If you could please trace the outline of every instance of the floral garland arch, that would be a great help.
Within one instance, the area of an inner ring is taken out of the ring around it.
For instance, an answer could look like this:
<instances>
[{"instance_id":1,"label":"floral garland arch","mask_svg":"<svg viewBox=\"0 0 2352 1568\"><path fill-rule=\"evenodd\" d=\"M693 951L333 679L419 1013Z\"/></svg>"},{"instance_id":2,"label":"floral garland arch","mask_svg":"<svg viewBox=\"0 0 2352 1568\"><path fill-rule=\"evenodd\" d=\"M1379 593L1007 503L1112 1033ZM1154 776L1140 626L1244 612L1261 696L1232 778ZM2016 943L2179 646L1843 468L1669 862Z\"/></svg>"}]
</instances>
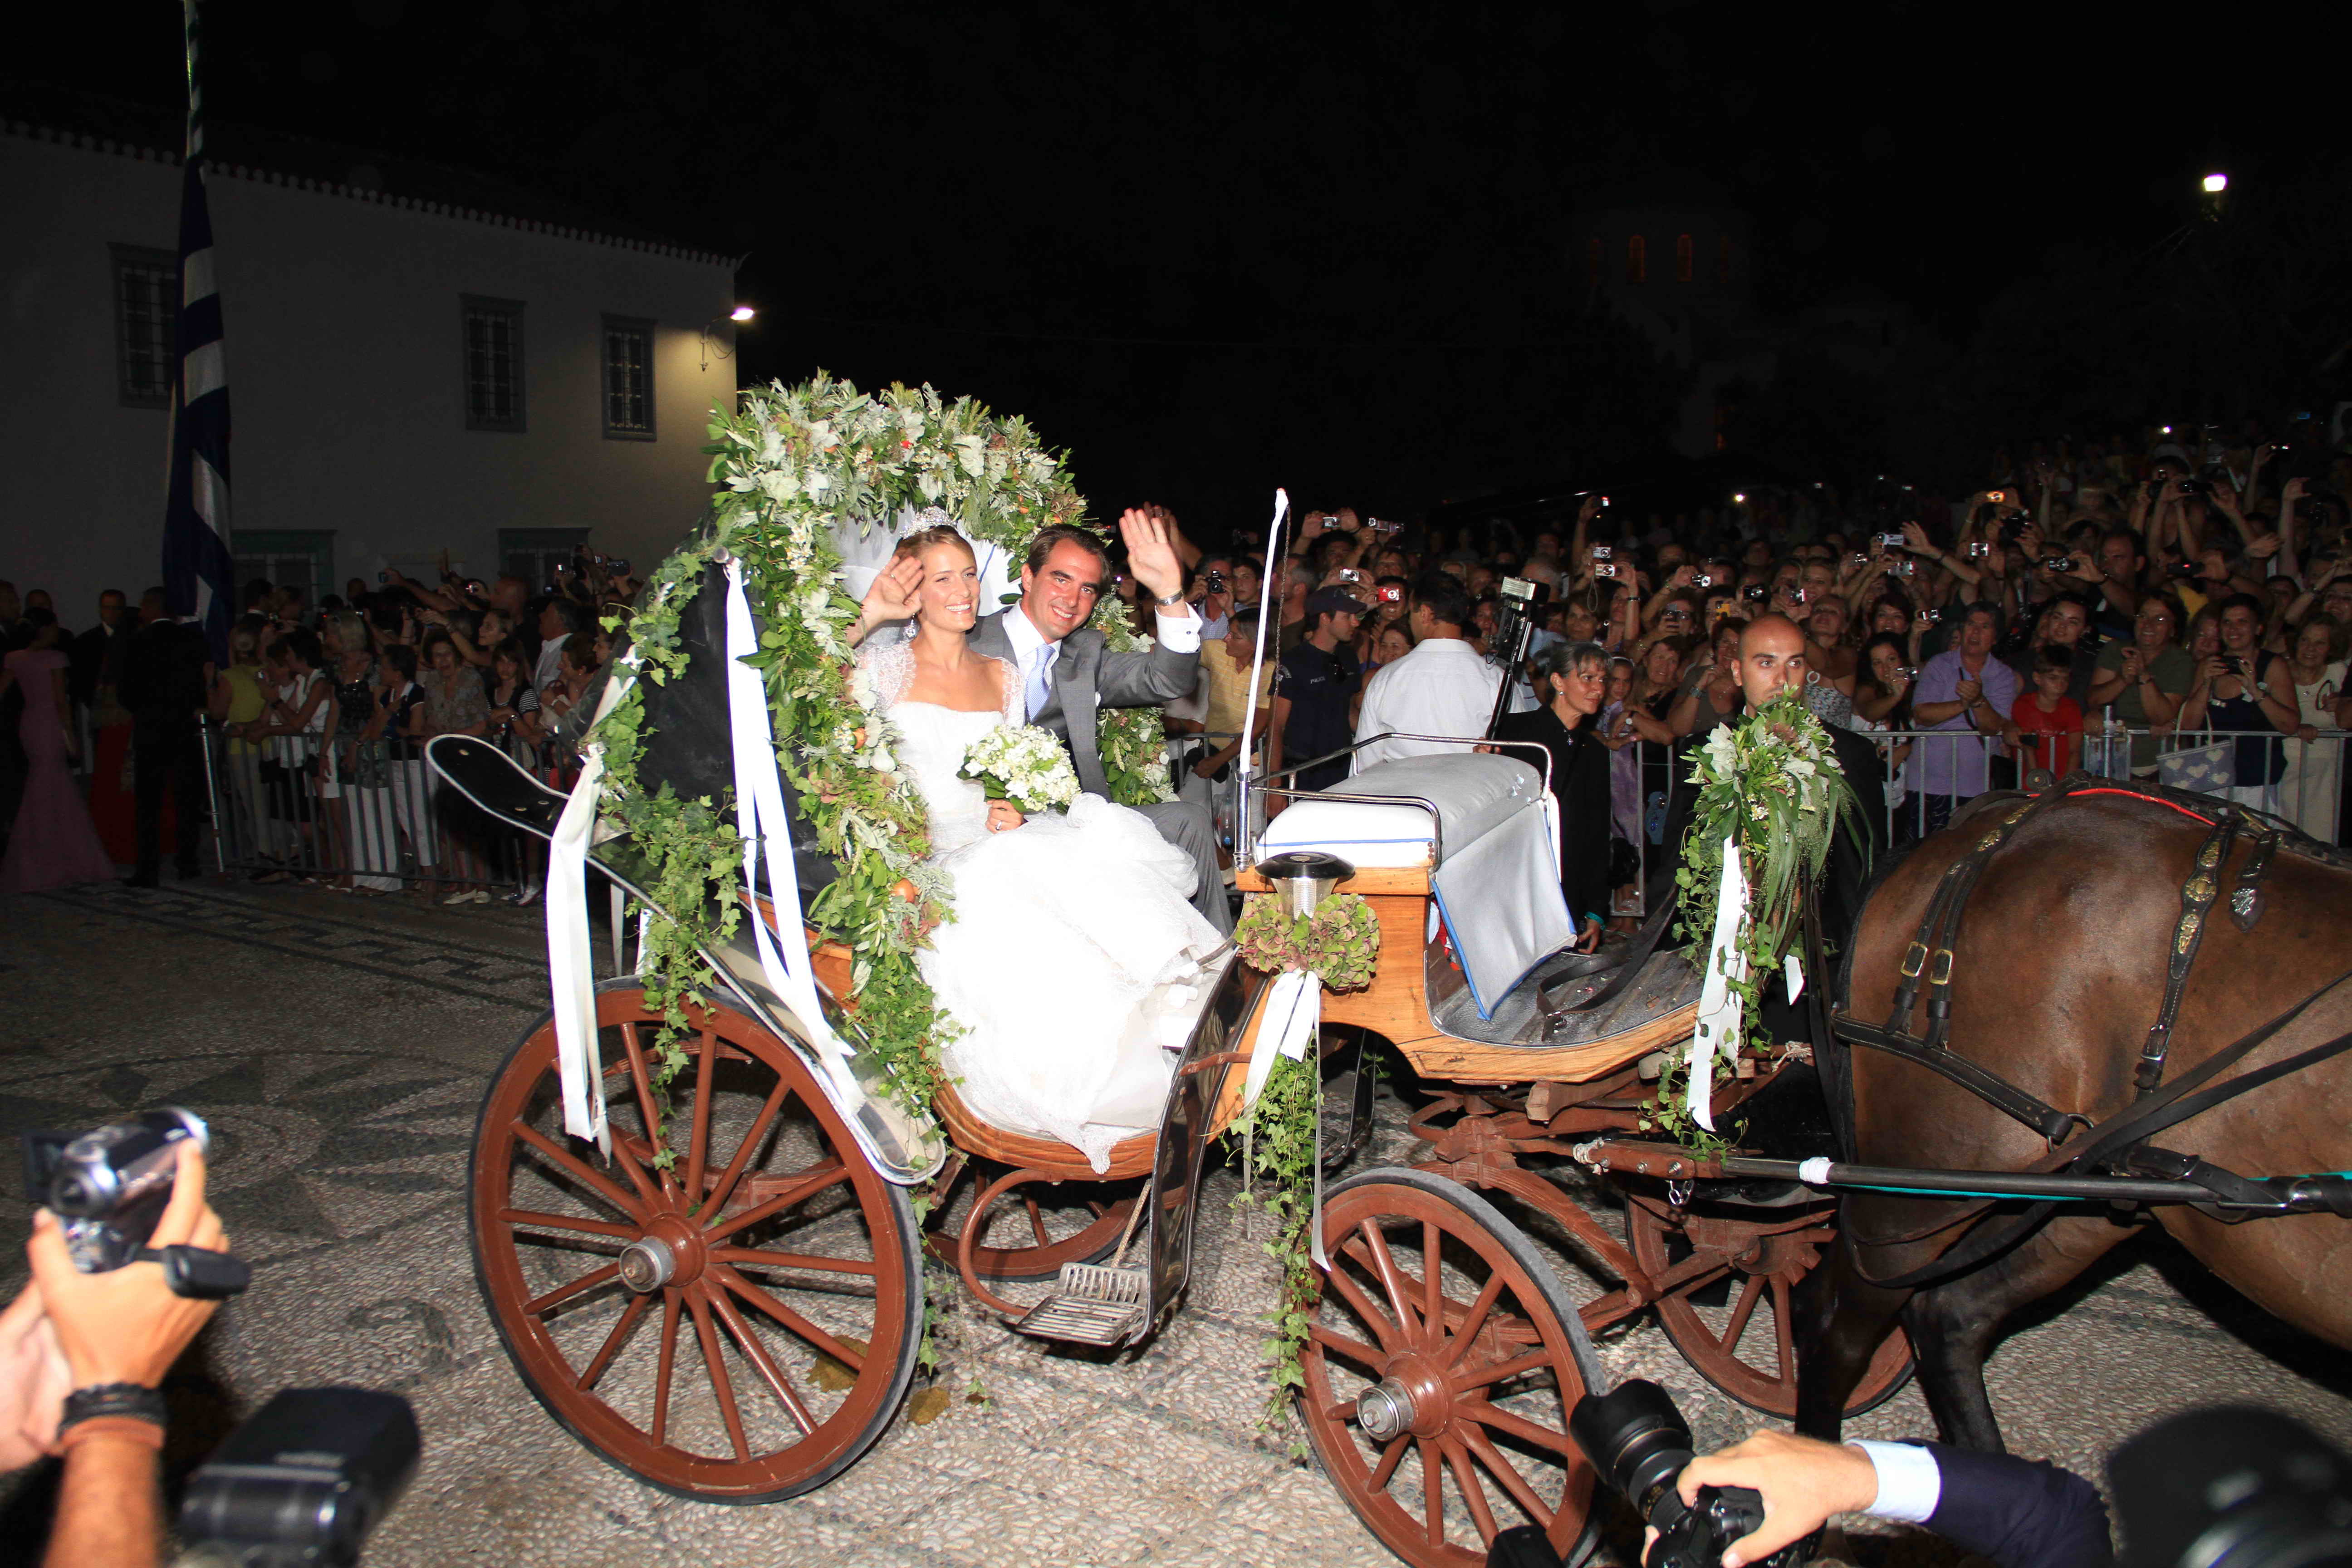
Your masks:
<instances>
[{"instance_id":1,"label":"floral garland arch","mask_svg":"<svg viewBox=\"0 0 2352 1568\"><path fill-rule=\"evenodd\" d=\"M859 1020L901 1104L925 1113L940 1080L939 1045L954 1029L917 971L914 956L932 924L952 916L943 879L930 870L924 805L897 769L890 726L860 680L848 635L860 607L846 587L833 534L844 518L887 529L905 509L941 507L967 536L1020 557L1041 528L1082 522L1086 510L1062 456L1045 449L1027 424L965 397L948 403L929 385L869 394L821 373L806 384L749 389L709 425L714 500L702 534L657 569L629 626L640 679L660 685L684 669L679 623L709 563L722 550L743 562L747 596L763 626L757 657L770 704L779 767L793 786L819 847L840 869L803 912L819 933L850 947ZM713 981L698 950L724 940L740 921L740 847L726 802L687 801L638 787L645 703L634 687L590 736L604 746L608 781L602 808L635 838L652 864L655 898L641 963L648 997L668 1021L657 1053L664 1081L683 1064L684 1002ZM1097 740L1114 797L1129 805L1172 798L1158 709L1104 710ZM1113 650L1143 647L1118 600L1106 595L1094 620Z\"/></svg>"}]
</instances>

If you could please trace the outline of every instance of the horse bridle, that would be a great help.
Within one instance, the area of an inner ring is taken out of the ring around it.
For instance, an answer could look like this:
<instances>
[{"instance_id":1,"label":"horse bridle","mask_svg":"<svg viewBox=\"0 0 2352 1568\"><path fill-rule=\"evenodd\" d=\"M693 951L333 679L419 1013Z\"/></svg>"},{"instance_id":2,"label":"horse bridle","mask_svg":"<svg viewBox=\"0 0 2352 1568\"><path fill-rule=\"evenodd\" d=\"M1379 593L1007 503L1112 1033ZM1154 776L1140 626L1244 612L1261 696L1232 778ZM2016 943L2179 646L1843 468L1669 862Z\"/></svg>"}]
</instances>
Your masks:
<instances>
[{"instance_id":1,"label":"horse bridle","mask_svg":"<svg viewBox=\"0 0 2352 1568\"><path fill-rule=\"evenodd\" d=\"M2228 911L2242 931L2251 931L2263 910L2263 882L2281 846L2335 866L2347 863L2340 853L2305 838L2291 823L2236 804L2157 786L2127 786L2077 773L2050 791L2011 804L1969 849L1946 869L1899 966L1897 988L1885 1026L1816 1010L1814 1033L1901 1058L1937 1072L2044 1137L2053 1152L2027 1169L2035 1173L2121 1165L2144 1174L2191 1178L2218 1191L2245 1180L2199 1159L2147 1145L2154 1134L2271 1081L2352 1048L2352 1032L2222 1083L2214 1079L2352 977L2349 969L2167 1087L2161 1080L2179 1006L2235 838L2248 836L2252 846L2232 887ZM2134 1068L2134 1103L2104 1122L2055 1108L1949 1049L1950 988L1963 910L1986 865L2022 823L2059 799L2112 794L2152 801L2211 826L2183 887L2168 956L2165 994ZM1967 1272L2022 1240L2049 1218L2057 1205L2037 1202L2004 1226L1980 1230L1928 1264L1891 1279L1875 1279L1853 1261L1864 1281L1884 1289L1915 1289ZM1845 1231L1848 1246L1898 1247L1979 1219L1993 1205L1981 1202L1925 1229L1872 1241ZM1838 1069L1837 1112L1850 1141L1853 1116L1851 1075ZM1916 1036L1907 1029L1924 981L1927 991L1926 1032ZM2089 1130L2081 1143L2068 1143L2077 1122ZM2243 1218L2207 1207L2216 1218Z\"/></svg>"}]
</instances>

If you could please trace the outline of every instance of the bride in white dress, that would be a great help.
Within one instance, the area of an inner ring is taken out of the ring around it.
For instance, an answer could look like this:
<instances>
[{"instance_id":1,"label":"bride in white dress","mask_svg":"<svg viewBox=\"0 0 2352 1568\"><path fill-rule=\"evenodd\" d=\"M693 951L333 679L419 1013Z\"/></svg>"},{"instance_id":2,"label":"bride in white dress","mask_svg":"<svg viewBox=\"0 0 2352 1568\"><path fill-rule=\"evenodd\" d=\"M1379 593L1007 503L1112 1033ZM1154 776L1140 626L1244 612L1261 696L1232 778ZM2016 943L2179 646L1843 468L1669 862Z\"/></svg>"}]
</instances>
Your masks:
<instances>
[{"instance_id":1,"label":"bride in white dress","mask_svg":"<svg viewBox=\"0 0 2352 1568\"><path fill-rule=\"evenodd\" d=\"M934 930L918 967L961 1033L943 1045L942 1059L965 1105L992 1126L1055 1138L1078 1147L1099 1172L1113 1143L1157 1125L1174 1061L1208 977L1200 965L1225 944L1189 900L1197 872L1190 856L1166 843L1145 816L1087 794L1066 814L1024 815L958 773L971 742L1000 725L1022 722L1023 691L1013 666L973 650L965 639L978 615L979 577L971 546L950 527L911 533L866 596L857 628L859 658L896 737L896 754L927 805L933 862L951 877L953 918ZM912 634L870 629L914 616Z\"/></svg>"}]
</instances>

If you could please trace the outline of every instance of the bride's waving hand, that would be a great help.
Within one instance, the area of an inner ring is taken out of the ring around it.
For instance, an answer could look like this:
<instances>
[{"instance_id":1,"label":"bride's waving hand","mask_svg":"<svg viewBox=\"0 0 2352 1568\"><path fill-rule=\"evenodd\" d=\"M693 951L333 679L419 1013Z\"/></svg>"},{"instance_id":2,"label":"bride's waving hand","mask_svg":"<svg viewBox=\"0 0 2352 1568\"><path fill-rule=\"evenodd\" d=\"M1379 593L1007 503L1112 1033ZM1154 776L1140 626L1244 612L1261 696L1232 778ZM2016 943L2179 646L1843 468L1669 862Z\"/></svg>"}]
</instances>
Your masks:
<instances>
[{"instance_id":1,"label":"bride's waving hand","mask_svg":"<svg viewBox=\"0 0 2352 1568\"><path fill-rule=\"evenodd\" d=\"M849 632L850 646L858 647L878 626L912 618L917 613L919 590L925 574L921 561L912 554L899 554L877 576L862 602L859 617Z\"/></svg>"}]
</instances>

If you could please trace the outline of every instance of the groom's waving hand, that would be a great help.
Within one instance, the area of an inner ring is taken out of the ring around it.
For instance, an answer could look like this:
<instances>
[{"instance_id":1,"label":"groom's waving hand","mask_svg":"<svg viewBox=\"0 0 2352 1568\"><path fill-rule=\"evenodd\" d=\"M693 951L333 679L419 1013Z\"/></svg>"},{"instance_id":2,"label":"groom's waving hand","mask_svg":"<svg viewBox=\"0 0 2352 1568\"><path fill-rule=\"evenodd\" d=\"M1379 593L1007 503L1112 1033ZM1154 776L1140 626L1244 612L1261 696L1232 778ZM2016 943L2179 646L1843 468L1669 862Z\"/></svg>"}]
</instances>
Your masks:
<instances>
[{"instance_id":1,"label":"groom's waving hand","mask_svg":"<svg viewBox=\"0 0 2352 1568\"><path fill-rule=\"evenodd\" d=\"M1161 508L1150 507L1124 510L1118 527L1128 555L1129 569L1139 584L1152 594L1158 614L1171 620L1192 619L1194 612L1181 595L1186 575L1176 549L1174 522Z\"/></svg>"}]
</instances>

